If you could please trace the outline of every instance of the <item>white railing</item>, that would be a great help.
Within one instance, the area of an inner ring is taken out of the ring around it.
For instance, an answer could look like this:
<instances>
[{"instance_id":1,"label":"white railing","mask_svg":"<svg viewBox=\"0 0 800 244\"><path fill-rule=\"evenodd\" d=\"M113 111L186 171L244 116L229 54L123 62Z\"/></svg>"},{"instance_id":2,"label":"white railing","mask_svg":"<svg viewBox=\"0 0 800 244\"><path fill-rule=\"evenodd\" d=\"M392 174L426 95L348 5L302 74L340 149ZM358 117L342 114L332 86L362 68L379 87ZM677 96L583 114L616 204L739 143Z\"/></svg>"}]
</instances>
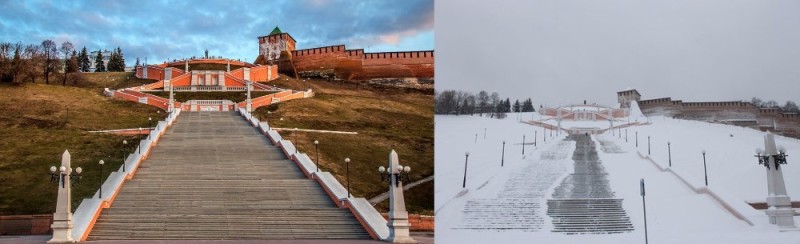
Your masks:
<instances>
[{"instance_id":1,"label":"white railing","mask_svg":"<svg viewBox=\"0 0 800 244\"><path fill-rule=\"evenodd\" d=\"M156 127L152 129L147 139L140 141L139 147L126 157L125 164L115 171L111 173L101 186L103 194L101 199L99 195L100 190L94 194L92 198L85 198L78 207L73 214L73 222L72 239L83 241L88 234L88 227L92 225L104 205L108 204L116 193L120 189L126 178L129 178L132 174L151 151L153 144L159 140L161 135L163 135L168 127L172 125L180 113L181 109L176 109L168 115L164 121L159 121Z\"/></svg>"}]
</instances>

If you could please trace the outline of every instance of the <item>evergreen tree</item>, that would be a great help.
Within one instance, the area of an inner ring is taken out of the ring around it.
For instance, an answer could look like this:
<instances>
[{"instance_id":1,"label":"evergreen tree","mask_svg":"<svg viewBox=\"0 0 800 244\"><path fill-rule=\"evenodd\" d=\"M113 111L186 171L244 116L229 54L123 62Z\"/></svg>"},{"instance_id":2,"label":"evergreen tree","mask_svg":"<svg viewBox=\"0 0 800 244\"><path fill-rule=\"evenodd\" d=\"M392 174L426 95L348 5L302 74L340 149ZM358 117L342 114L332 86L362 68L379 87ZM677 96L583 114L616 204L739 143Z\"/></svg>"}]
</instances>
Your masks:
<instances>
[{"instance_id":1,"label":"evergreen tree","mask_svg":"<svg viewBox=\"0 0 800 244\"><path fill-rule=\"evenodd\" d=\"M106 68L108 72L114 72L118 71L119 67L118 66L118 56L116 52L116 50L112 50L110 53L109 61Z\"/></svg>"},{"instance_id":2,"label":"evergreen tree","mask_svg":"<svg viewBox=\"0 0 800 244\"><path fill-rule=\"evenodd\" d=\"M513 111L516 112L521 112L521 106L518 100L515 100L515 102L513 106Z\"/></svg>"},{"instance_id":3,"label":"evergreen tree","mask_svg":"<svg viewBox=\"0 0 800 244\"><path fill-rule=\"evenodd\" d=\"M96 63L95 72L105 72L106 70L105 64L104 64L103 60L102 51L98 51L98 53L95 59L95 65Z\"/></svg>"},{"instance_id":4,"label":"evergreen tree","mask_svg":"<svg viewBox=\"0 0 800 244\"><path fill-rule=\"evenodd\" d=\"M84 46L81 51L81 53L79 56L79 62L80 68L82 72L89 72L91 64L90 60L88 56L89 54L87 51L86 47Z\"/></svg>"},{"instance_id":5,"label":"evergreen tree","mask_svg":"<svg viewBox=\"0 0 800 244\"><path fill-rule=\"evenodd\" d=\"M136 67L140 66L140 62L139 57L137 57L135 63L134 67Z\"/></svg>"},{"instance_id":6,"label":"evergreen tree","mask_svg":"<svg viewBox=\"0 0 800 244\"><path fill-rule=\"evenodd\" d=\"M504 111L505 112L511 112L511 105L510 100L508 97L505 101L504 106L505 104Z\"/></svg>"},{"instance_id":7,"label":"evergreen tree","mask_svg":"<svg viewBox=\"0 0 800 244\"><path fill-rule=\"evenodd\" d=\"M533 101L529 98L523 102L521 110L523 112L535 112L532 102Z\"/></svg>"},{"instance_id":8,"label":"evergreen tree","mask_svg":"<svg viewBox=\"0 0 800 244\"><path fill-rule=\"evenodd\" d=\"M117 47L118 63L119 71L122 72L125 70L125 63L124 56L122 52L120 47Z\"/></svg>"}]
</instances>

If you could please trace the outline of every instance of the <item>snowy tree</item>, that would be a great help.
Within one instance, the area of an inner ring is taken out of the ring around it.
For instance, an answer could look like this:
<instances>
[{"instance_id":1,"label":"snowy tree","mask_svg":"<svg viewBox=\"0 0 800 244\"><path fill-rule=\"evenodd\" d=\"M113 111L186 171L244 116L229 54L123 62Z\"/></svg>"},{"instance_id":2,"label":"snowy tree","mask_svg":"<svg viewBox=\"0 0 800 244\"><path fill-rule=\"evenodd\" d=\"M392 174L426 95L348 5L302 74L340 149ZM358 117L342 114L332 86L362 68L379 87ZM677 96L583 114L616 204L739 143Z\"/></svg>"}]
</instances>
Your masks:
<instances>
[{"instance_id":1,"label":"snowy tree","mask_svg":"<svg viewBox=\"0 0 800 244\"><path fill-rule=\"evenodd\" d=\"M480 113L481 117L485 111L486 113L487 107L489 104L489 96L487 92L482 90L483 91L480 91L477 98L478 104L478 112Z\"/></svg>"},{"instance_id":2,"label":"snowy tree","mask_svg":"<svg viewBox=\"0 0 800 244\"><path fill-rule=\"evenodd\" d=\"M786 112L791 112L796 113L800 112L800 109L796 103L792 101L787 101L785 105L781 108Z\"/></svg>"},{"instance_id":3,"label":"snowy tree","mask_svg":"<svg viewBox=\"0 0 800 244\"><path fill-rule=\"evenodd\" d=\"M515 100L515 103L513 105L513 112L521 112L521 105L519 101L520 100Z\"/></svg>"}]
</instances>

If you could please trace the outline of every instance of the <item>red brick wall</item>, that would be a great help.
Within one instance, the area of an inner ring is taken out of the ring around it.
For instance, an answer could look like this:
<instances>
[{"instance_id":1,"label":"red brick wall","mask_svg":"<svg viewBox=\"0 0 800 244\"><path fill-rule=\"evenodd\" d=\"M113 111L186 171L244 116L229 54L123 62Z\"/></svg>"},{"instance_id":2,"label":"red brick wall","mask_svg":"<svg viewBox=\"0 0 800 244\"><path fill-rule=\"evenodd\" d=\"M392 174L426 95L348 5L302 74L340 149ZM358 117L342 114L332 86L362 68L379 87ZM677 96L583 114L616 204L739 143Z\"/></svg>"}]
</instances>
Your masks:
<instances>
[{"instance_id":1,"label":"red brick wall","mask_svg":"<svg viewBox=\"0 0 800 244\"><path fill-rule=\"evenodd\" d=\"M51 226L53 219L52 215L49 214L45 215L24 215L0 216L0 236L5 235L39 235L52 233Z\"/></svg>"},{"instance_id":2,"label":"red brick wall","mask_svg":"<svg viewBox=\"0 0 800 244\"><path fill-rule=\"evenodd\" d=\"M410 230L413 231L434 231L435 227L435 216L430 216L414 214L408 214L409 219L408 220L411 225ZM382 213L382 216L388 221L388 213Z\"/></svg>"},{"instance_id":3,"label":"red brick wall","mask_svg":"<svg viewBox=\"0 0 800 244\"><path fill-rule=\"evenodd\" d=\"M347 50L344 45L338 45L300 50L291 51L291 59L294 70L299 73L307 71L325 71L332 70L338 78L361 80L379 78L434 78L434 51L426 51L396 52L374 53L364 53L362 49ZM281 69L287 70L288 66Z\"/></svg>"}]
</instances>

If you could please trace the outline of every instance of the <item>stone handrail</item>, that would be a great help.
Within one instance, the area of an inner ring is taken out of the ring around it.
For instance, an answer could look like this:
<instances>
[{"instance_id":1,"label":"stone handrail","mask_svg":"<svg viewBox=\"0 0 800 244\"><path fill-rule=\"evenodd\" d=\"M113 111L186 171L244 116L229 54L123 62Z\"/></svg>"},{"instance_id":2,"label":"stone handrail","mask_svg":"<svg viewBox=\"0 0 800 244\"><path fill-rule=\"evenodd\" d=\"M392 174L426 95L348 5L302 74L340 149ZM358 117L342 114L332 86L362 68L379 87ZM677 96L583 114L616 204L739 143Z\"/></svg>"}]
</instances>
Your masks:
<instances>
[{"instance_id":1,"label":"stone handrail","mask_svg":"<svg viewBox=\"0 0 800 244\"><path fill-rule=\"evenodd\" d=\"M751 226L754 226L753 221L748 218L742 211L745 210L754 210L744 201L730 201L725 199L733 199L735 198L727 195L721 195L719 191L713 190L708 186L696 186L680 173L676 170L670 167L664 167L649 156L644 154L637 147L636 151L640 158L650 162L661 172L668 172L677 178L694 192L697 194L705 194L709 196L721 206L735 217L745 222Z\"/></svg>"}]
</instances>

